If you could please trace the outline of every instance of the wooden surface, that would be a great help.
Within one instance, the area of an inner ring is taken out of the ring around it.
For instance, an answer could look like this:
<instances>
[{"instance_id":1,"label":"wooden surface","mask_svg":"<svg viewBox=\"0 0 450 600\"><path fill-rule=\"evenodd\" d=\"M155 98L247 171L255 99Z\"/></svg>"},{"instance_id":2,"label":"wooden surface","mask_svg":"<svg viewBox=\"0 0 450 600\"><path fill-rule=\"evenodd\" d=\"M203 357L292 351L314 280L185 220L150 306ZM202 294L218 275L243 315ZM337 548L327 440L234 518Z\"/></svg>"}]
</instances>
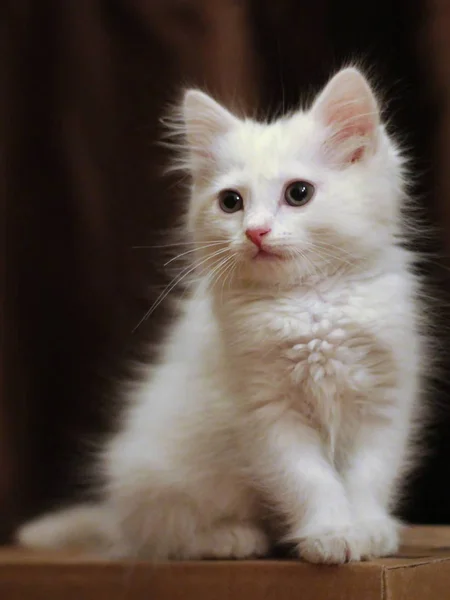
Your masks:
<instances>
[{"instance_id":1,"label":"wooden surface","mask_svg":"<svg viewBox=\"0 0 450 600\"><path fill-rule=\"evenodd\" d=\"M379 559L373 562L391 565L395 562L403 564L405 560L441 556L450 558L450 526L414 526L405 528L402 535L402 545L397 556L388 558ZM113 564L112 562L93 556L85 556L57 551L33 551L11 546L0 547L0 565L27 564L59 565L97 563L98 564ZM242 564L262 564L266 566L269 564L298 562L294 561L257 560L259 561L242 561ZM200 561L196 563L190 562L184 564L217 564L221 561ZM113 561L120 565L123 561ZM181 564L173 562L169 565ZM227 564L238 564L225 562ZM365 565L370 563L360 563Z\"/></svg>"},{"instance_id":2,"label":"wooden surface","mask_svg":"<svg viewBox=\"0 0 450 600\"><path fill-rule=\"evenodd\" d=\"M121 600L213 600L280 600L407 600L445 600L450 597L450 527L413 527L405 530L403 547L398 557L336 567L317 566L294 560L173 562L162 564L128 561L109 561L60 553L33 552L11 547L0 548L0 599L5 600Z\"/></svg>"}]
</instances>

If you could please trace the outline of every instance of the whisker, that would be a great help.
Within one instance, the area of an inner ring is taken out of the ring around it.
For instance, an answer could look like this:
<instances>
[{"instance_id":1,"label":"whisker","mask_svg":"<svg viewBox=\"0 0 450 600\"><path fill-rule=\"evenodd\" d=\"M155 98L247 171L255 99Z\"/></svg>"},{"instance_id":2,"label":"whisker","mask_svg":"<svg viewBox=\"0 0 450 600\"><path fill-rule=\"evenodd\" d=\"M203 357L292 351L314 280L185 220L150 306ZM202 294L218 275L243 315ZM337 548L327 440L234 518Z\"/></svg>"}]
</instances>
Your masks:
<instances>
[{"instance_id":1,"label":"whisker","mask_svg":"<svg viewBox=\"0 0 450 600\"><path fill-rule=\"evenodd\" d=\"M232 274L237 265L237 261L235 260L236 254L235 254L230 258L232 258L226 270L224 271L223 276L221 295L221 301L223 304L223 297L225 286L226 281L228 281L228 289L229 289L232 279Z\"/></svg>"},{"instance_id":2,"label":"whisker","mask_svg":"<svg viewBox=\"0 0 450 600\"><path fill-rule=\"evenodd\" d=\"M213 281L215 273L219 271L223 267L227 264L230 258L234 258L232 257L219 258L217 262L213 266L213 270L209 272L206 276L207 280L211 279L211 281L207 281L207 285L212 288L215 282ZM192 299L196 301L199 294L202 290L201 286L199 286L196 291ZM205 267L200 273L200 280L206 278L204 274L208 267ZM217 273L217 277L220 277L221 273Z\"/></svg>"},{"instance_id":3,"label":"whisker","mask_svg":"<svg viewBox=\"0 0 450 600\"><path fill-rule=\"evenodd\" d=\"M306 246L308 250L316 253L319 257L332 259L337 260L349 266L353 266L358 259L357 257L345 250L339 247L332 244L322 242L310 241L302 240L302 244ZM344 257L340 255L342 253L352 259L354 260L351 262ZM333 249L337 250L336 254L328 251ZM306 258L303 254L302 256Z\"/></svg>"},{"instance_id":4,"label":"whisker","mask_svg":"<svg viewBox=\"0 0 450 600\"><path fill-rule=\"evenodd\" d=\"M220 264L215 267L208 275L208 285L211 289L211 291L218 280L219 280L222 272L222 268L224 268L233 257L234 256L226 256L225 259L220 262Z\"/></svg>"},{"instance_id":5,"label":"whisker","mask_svg":"<svg viewBox=\"0 0 450 600\"><path fill-rule=\"evenodd\" d=\"M197 269L200 266L209 260L211 260L212 256L209 256L198 262L195 264L185 268L180 275L176 276L166 287L161 293L152 305L133 329L132 332L133 334L143 322L149 318L149 317L173 289L191 273Z\"/></svg>"},{"instance_id":6,"label":"whisker","mask_svg":"<svg viewBox=\"0 0 450 600\"><path fill-rule=\"evenodd\" d=\"M165 266L191 253L219 245L220 243L224 244L222 243L224 242L214 242L209 244L193 248L186 251L173 257L167 261L164 265Z\"/></svg>"},{"instance_id":7,"label":"whisker","mask_svg":"<svg viewBox=\"0 0 450 600\"><path fill-rule=\"evenodd\" d=\"M311 243L314 245L319 245L328 248L337 250L340 253L342 253L351 258L355 260L356 260L360 257L349 252L340 246L335 245L330 243L331 242L320 240L320 239Z\"/></svg>"},{"instance_id":8,"label":"whisker","mask_svg":"<svg viewBox=\"0 0 450 600\"><path fill-rule=\"evenodd\" d=\"M337 260L342 263L346 264L346 265L351 267L355 264L353 261L353 263L347 260L341 256L328 252L323 248L319 246L313 244L312 248L315 253L320 257L323 258L327 258Z\"/></svg>"},{"instance_id":9,"label":"whisker","mask_svg":"<svg viewBox=\"0 0 450 600\"><path fill-rule=\"evenodd\" d=\"M167 244L155 245L146 245L132 246L131 249L152 249L169 248L178 246L197 245L201 244L203 242L195 241L182 241L184 242L179 242ZM204 242L213 244L218 243L223 243L223 240L204 240Z\"/></svg>"},{"instance_id":10,"label":"whisker","mask_svg":"<svg viewBox=\"0 0 450 600\"><path fill-rule=\"evenodd\" d=\"M308 271L308 276L311 276L318 272L323 276L321 277L326 277L326 273L320 268L312 262L312 260L308 257L306 253L302 252L299 248L294 249L294 250L297 256L300 256L305 263Z\"/></svg>"},{"instance_id":11,"label":"whisker","mask_svg":"<svg viewBox=\"0 0 450 600\"><path fill-rule=\"evenodd\" d=\"M227 258L221 266L220 270L216 274L215 280L211 282L211 289L222 280L221 295L221 303L223 303L224 284L226 275L230 270L234 264L234 260L236 255L235 253Z\"/></svg>"}]
</instances>

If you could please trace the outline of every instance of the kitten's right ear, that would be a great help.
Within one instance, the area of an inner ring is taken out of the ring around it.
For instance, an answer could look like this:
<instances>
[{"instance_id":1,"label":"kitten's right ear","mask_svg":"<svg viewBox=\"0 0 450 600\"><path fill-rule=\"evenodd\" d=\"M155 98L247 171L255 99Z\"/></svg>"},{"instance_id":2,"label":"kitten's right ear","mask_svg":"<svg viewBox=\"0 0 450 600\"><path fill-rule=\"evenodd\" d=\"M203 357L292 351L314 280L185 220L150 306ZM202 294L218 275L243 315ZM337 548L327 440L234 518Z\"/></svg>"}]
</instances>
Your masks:
<instances>
[{"instance_id":1,"label":"kitten's right ear","mask_svg":"<svg viewBox=\"0 0 450 600\"><path fill-rule=\"evenodd\" d=\"M192 89L186 92L184 98L182 106L182 114L184 122L186 136L190 152L193 157L202 161L209 160L213 160L213 152L215 143L220 136L225 134L238 123L238 119L208 95L198 90Z\"/></svg>"}]
</instances>

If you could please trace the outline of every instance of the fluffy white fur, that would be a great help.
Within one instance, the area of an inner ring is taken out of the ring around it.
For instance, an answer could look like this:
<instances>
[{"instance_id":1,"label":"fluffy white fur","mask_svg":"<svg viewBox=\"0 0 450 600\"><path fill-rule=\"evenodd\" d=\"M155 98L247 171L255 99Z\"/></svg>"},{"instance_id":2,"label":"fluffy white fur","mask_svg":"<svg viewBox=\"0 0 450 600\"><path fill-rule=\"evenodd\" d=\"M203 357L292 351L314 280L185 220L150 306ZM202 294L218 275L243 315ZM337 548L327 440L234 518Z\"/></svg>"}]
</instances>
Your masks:
<instances>
[{"instance_id":1,"label":"fluffy white fur","mask_svg":"<svg viewBox=\"0 0 450 600\"><path fill-rule=\"evenodd\" d=\"M107 481L102 504L72 508L25 525L18 533L19 542L32 547L78 547L112 556L137 556L152 559L214 557L247 557L264 554L268 550L267 517L277 540L292 541L299 556L312 562L341 563L396 552L399 529L392 513L410 453L418 406L423 346L418 324L417 281L411 270L413 256L401 246L404 187L400 154L381 123L377 100L361 72L349 67L333 77L311 108L268 124L238 119L203 92L188 90L182 108L182 129L188 144L182 166L188 169L193 181L186 222L186 256L191 256L194 279L177 319L161 349L159 361L134 388L120 433L109 442L101 460ZM315 186L314 198L304 206L293 207L284 202L284 186L294 180L306 180ZM231 187L243 196L243 210L230 214L221 211L217 195ZM262 253L244 236L246 228L270 228L262 247L273 255Z\"/></svg>"}]
</instances>

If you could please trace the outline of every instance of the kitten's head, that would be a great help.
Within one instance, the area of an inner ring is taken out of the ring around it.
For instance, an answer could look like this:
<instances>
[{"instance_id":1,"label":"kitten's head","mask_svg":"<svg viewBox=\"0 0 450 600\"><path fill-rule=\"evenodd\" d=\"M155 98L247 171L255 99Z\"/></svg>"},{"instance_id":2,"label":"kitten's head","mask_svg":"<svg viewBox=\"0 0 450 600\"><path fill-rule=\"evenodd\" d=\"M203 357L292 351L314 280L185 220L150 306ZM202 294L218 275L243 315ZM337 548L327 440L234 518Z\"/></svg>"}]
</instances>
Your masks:
<instances>
[{"instance_id":1,"label":"kitten's head","mask_svg":"<svg viewBox=\"0 0 450 600\"><path fill-rule=\"evenodd\" d=\"M308 111L300 111L269 124L239 119L206 94L196 90L186 91L182 108L182 119L187 148L185 163L192 177L192 192L187 218L188 231L198 245L198 260L209 273L229 272L234 264L233 276L252 282L289 284L313 274L329 273L345 266L371 260L388 247L397 231L402 193L402 168L400 156L381 123L378 103L365 77L356 68L346 68L332 78Z\"/></svg>"}]
</instances>

